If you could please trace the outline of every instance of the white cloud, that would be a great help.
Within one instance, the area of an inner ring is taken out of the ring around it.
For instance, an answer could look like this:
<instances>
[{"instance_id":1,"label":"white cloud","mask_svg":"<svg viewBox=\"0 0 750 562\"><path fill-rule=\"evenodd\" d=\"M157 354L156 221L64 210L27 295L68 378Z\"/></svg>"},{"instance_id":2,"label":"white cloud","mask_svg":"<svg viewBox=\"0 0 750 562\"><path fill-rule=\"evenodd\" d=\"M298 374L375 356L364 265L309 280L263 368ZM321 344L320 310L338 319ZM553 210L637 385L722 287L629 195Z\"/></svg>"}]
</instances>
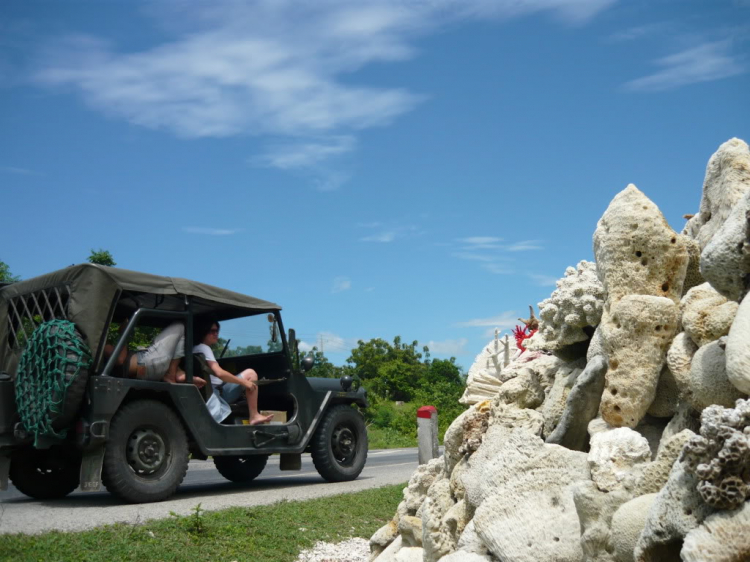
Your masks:
<instances>
[{"instance_id":1,"label":"white cloud","mask_svg":"<svg viewBox=\"0 0 750 562\"><path fill-rule=\"evenodd\" d=\"M337 293L345 291L351 289L351 281L349 277L341 276L334 278L333 285L331 291L333 293Z\"/></svg>"},{"instance_id":2,"label":"white cloud","mask_svg":"<svg viewBox=\"0 0 750 562\"><path fill-rule=\"evenodd\" d=\"M482 249L496 249L502 247L498 244L503 240L502 238L485 236L476 236L457 239L458 242L467 245L469 250Z\"/></svg>"},{"instance_id":3,"label":"white cloud","mask_svg":"<svg viewBox=\"0 0 750 562\"><path fill-rule=\"evenodd\" d=\"M544 248L540 244L541 241L537 240L527 240L525 241L517 242L507 247L507 250L511 252L525 251L536 250L540 250Z\"/></svg>"},{"instance_id":4,"label":"white cloud","mask_svg":"<svg viewBox=\"0 0 750 562\"><path fill-rule=\"evenodd\" d=\"M235 234L242 231L242 229L222 229L218 228L196 227L184 227L183 231L194 234L200 234L214 236L223 236Z\"/></svg>"},{"instance_id":5,"label":"white cloud","mask_svg":"<svg viewBox=\"0 0 750 562\"><path fill-rule=\"evenodd\" d=\"M44 175L39 172L32 170L24 168L16 167L4 166L0 166L0 170L9 173L17 175L32 176L39 176Z\"/></svg>"},{"instance_id":6,"label":"white cloud","mask_svg":"<svg viewBox=\"0 0 750 562\"><path fill-rule=\"evenodd\" d=\"M322 331L315 335L314 338L309 338L305 340L300 340L299 345L301 350L308 352L314 347L325 353L347 353L357 347L357 339L351 338L344 338L334 333Z\"/></svg>"},{"instance_id":7,"label":"white cloud","mask_svg":"<svg viewBox=\"0 0 750 562\"><path fill-rule=\"evenodd\" d=\"M552 276L537 274L529 274L528 276L533 280L536 285L543 286L556 286L558 278Z\"/></svg>"},{"instance_id":8,"label":"white cloud","mask_svg":"<svg viewBox=\"0 0 750 562\"><path fill-rule=\"evenodd\" d=\"M294 142L277 145L269 149L263 154L251 160L257 163L285 170L310 168L315 166L320 161L352 151L356 145L356 139L350 135L344 135L325 138L309 142Z\"/></svg>"},{"instance_id":9,"label":"white cloud","mask_svg":"<svg viewBox=\"0 0 750 562\"><path fill-rule=\"evenodd\" d=\"M385 227L379 223L371 223L369 227L382 229L379 232L360 238L360 241L367 242L371 242L388 243L396 241L398 239L417 234L420 232L417 227L413 225L399 226Z\"/></svg>"},{"instance_id":10,"label":"white cloud","mask_svg":"<svg viewBox=\"0 0 750 562\"><path fill-rule=\"evenodd\" d=\"M480 266L484 269L492 273L497 274L511 274L515 272L514 268L510 265L505 263L497 262L492 262L488 263L484 263Z\"/></svg>"},{"instance_id":11,"label":"white cloud","mask_svg":"<svg viewBox=\"0 0 750 562\"><path fill-rule=\"evenodd\" d=\"M673 25L666 22L656 22L632 27L616 33L609 37L609 41L614 42L625 42L649 36L658 33L664 32Z\"/></svg>"},{"instance_id":12,"label":"white cloud","mask_svg":"<svg viewBox=\"0 0 750 562\"><path fill-rule=\"evenodd\" d=\"M747 68L742 58L730 54L731 44L729 40L714 42L706 42L674 54L658 59L654 63L663 69L650 75L633 80L623 85L627 90L636 91L663 91L691 84L721 79L747 72Z\"/></svg>"},{"instance_id":13,"label":"white cloud","mask_svg":"<svg viewBox=\"0 0 750 562\"><path fill-rule=\"evenodd\" d=\"M465 347L468 342L468 339L464 338L453 340L450 339L442 341L430 341L426 344L432 354L438 354L452 356L461 355L465 353Z\"/></svg>"},{"instance_id":14,"label":"white cloud","mask_svg":"<svg viewBox=\"0 0 750 562\"><path fill-rule=\"evenodd\" d=\"M358 131L386 125L417 106L426 96L401 88L356 83L351 73L373 63L394 63L414 58L418 52L412 45L418 37L459 22L499 20L549 12L568 22L581 25L617 0L447 0L428 2L323 0L319 2L276 0L196 2L174 0L147 4L143 11L155 18L169 39L141 51L125 51L94 36L74 36L53 40L39 57L34 79L42 85L76 92L94 109L143 127L167 131L184 138L259 135L292 140L270 148L255 161L282 169L304 169L354 150ZM323 191L346 179L342 174L332 178L330 171L311 170Z\"/></svg>"},{"instance_id":15,"label":"white cloud","mask_svg":"<svg viewBox=\"0 0 750 562\"><path fill-rule=\"evenodd\" d=\"M519 322L515 311L506 311L494 317L472 319L472 320L460 322L456 325L463 327L488 327L502 329L508 329L516 326Z\"/></svg>"}]
</instances>

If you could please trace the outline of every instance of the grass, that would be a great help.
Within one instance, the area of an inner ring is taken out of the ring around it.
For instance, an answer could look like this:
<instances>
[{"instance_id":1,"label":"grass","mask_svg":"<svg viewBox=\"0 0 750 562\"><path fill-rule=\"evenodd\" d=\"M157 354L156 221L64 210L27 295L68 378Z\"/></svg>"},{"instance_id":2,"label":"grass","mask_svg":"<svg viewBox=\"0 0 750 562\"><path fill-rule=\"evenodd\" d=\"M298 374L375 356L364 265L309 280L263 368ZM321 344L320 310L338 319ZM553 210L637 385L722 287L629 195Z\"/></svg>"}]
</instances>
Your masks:
<instances>
[{"instance_id":1,"label":"grass","mask_svg":"<svg viewBox=\"0 0 750 562\"><path fill-rule=\"evenodd\" d=\"M367 429L368 434L369 450L379 449L402 448L409 447L417 447L417 439L390 428L381 428L370 424Z\"/></svg>"},{"instance_id":2,"label":"grass","mask_svg":"<svg viewBox=\"0 0 750 562\"><path fill-rule=\"evenodd\" d=\"M174 516L168 519L133 525L119 524L76 533L51 532L40 535L0 535L0 560L17 562L30 561L54 562L59 561L103 562L120 561L235 561L256 560L270 562L295 561L300 550L309 548L318 541L337 542L356 536L368 538L393 516L402 497L404 484L299 502L285 502L250 508L235 508L207 513L198 504L189 516ZM73 509L70 517L76 517Z\"/></svg>"}]
</instances>

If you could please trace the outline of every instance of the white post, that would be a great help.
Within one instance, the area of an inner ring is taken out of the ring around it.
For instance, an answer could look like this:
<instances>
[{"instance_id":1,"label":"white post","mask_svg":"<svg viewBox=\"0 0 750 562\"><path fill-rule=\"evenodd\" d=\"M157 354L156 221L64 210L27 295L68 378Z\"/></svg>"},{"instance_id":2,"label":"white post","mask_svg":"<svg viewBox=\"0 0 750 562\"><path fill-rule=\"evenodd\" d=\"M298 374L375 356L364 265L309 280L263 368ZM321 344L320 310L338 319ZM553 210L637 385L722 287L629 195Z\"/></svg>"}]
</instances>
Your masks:
<instances>
[{"instance_id":1,"label":"white post","mask_svg":"<svg viewBox=\"0 0 750 562\"><path fill-rule=\"evenodd\" d=\"M419 465L427 463L430 460L438 457L439 453L438 442L438 420L437 409L433 406L421 406L417 412L418 438L418 461Z\"/></svg>"}]
</instances>

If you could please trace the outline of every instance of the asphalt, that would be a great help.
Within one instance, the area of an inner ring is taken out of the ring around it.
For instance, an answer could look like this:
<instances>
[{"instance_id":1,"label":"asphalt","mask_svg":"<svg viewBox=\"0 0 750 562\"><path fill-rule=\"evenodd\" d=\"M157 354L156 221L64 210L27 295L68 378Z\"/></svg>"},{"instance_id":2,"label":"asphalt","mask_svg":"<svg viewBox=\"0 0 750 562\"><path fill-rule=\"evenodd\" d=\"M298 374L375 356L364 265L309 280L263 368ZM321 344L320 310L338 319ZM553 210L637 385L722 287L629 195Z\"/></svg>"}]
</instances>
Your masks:
<instances>
[{"instance_id":1,"label":"asphalt","mask_svg":"<svg viewBox=\"0 0 750 562\"><path fill-rule=\"evenodd\" d=\"M82 492L78 489L64 499L51 501L41 501L28 498L11 486L9 490L0 492L0 533L22 533L33 534L52 530L76 531L119 522L138 523L148 520L169 517L171 512L187 516L199 502L204 510L215 510L237 506L245 507L271 504L282 500L297 501L363 490L387 485L405 483L417 467L417 448L370 450L366 466L358 479L350 482L326 483L315 471L309 455L303 455L302 471L285 472L279 471L278 456L271 457L265 470L258 478L247 484L236 484L225 480L215 469L212 461L191 461L187 475L176 494L168 501L146 504L125 504L105 491L95 492Z\"/></svg>"}]
</instances>

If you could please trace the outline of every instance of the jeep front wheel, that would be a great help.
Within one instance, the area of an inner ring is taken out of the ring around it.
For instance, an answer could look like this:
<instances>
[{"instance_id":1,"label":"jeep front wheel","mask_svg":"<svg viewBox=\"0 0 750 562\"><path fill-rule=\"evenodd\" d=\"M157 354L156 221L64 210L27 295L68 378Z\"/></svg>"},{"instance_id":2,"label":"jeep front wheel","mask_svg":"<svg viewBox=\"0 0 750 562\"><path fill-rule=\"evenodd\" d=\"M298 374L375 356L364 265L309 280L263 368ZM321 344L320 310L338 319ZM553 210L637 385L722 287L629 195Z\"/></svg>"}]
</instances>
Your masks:
<instances>
[{"instance_id":1,"label":"jeep front wheel","mask_svg":"<svg viewBox=\"0 0 750 562\"><path fill-rule=\"evenodd\" d=\"M135 503L142 503L165 500L174 493L184 478L187 471L189 454L186 433L177 415L167 406L155 400L140 400L124 405L112 419L109 438L106 445L103 469L103 479L108 490L124 500Z\"/></svg>"},{"instance_id":2,"label":"jeep front wheel","mask_svg":"<svg viewBox=\"0 0 750 562\"><path fill-rule=\"evenodd\" d=\"M363 469L367 458L368 446L367 434L364 421L359 412L346 405L339 405L329 408L311 440L311 456L316 469L323 478L330 482L338 482L356 479Z\"/></svg>"},{"instance_id":3,"label":"jeep front wheel","mask_svg":"<svg viewBox=\"0 0 750 562\"><path fill-rule=\"evenodd\" d=\"M214 457L214 464L221 475L228 480L233 482L244 483L251 481L261 474L267 463L268 455L250 455L246 456L228 456Z\"/></svg>"},{"instance_id":4,"label":"jeep front wheel","mask_svg":"<svg viewBox=\"0 0 750 562\"><path fill-rule=\"evenodd\" d=\"M15 452L11 458L9 477L14 486L25 495L40 500L58 499L66 496L78 487L81 462L81 454L77 450L58 447L53 447L49 449L42 450L27 448Z\"/></svg>"}]
</instances>

